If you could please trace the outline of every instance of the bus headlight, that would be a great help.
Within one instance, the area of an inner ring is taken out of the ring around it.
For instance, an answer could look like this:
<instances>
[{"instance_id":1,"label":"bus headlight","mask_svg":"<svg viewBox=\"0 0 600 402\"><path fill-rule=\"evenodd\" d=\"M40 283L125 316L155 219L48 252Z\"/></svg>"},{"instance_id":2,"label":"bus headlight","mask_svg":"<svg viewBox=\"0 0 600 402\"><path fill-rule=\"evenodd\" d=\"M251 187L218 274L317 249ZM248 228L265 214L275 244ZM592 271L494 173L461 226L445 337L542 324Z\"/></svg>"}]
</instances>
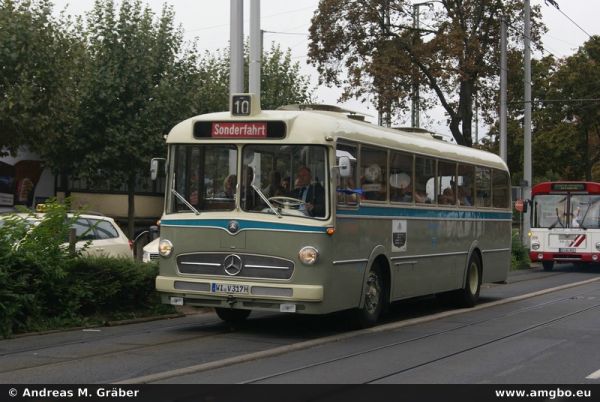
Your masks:
<instances>
[{"instance_id":1,"label":"bus headlight","mask_svg":"<svg viewBox=\"0 0 600 402\"><path fill-rule=\"evenodd\" d=\"M540 244L538 243L532 243L531 245L531 249L534 250L538 250L540 248Z\"/></svg>"},{"instance_id":2,"label":"bus headlight","mask_svg":"<svg viewBox=\"0 0 600 402\"><path fill-rule=\"evenodd\" d=\"M318 250L315 248L311 246L308 246L304 247L300 250L298 255L301 262L306 265L313 265L317 262L319 254Z\"/></svg>"},{"instance_id":3,"label":"bus headlight","mask_svg":"<svg viewBox=\"0 0 600 402\"><path fill-rule=\"evenodd\" d=\"M596 248L599 252L600 250L600 242L597 242L595 245Z\"/></svg>"},{"instance_id":4,"label":"bus headlight","mask_svg":"<svg viewBox=\"0 0 600 402\"><path fill-rule=\"evenodd\" d=\"M172 253L173 249L173 245L169 240L165 239L161 239L159 243L159 254L164 257L167 257Z\"/></svg>"}]
</instances>

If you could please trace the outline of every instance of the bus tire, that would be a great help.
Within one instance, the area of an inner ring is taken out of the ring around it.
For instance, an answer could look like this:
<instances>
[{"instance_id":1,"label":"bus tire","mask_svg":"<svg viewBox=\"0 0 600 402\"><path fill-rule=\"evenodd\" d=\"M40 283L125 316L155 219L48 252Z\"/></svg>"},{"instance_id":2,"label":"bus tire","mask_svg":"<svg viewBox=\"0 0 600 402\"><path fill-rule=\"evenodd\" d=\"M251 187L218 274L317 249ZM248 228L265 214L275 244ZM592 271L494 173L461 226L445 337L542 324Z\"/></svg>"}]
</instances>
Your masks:
<instances>
[{"instance_id":1,"label":"bus tire","mask_svg":"<svg viewBox=\"0 0 600 402\"><path fill-rule=\"evenodd\" d=\"M554 264L554 262L552 261L544 261L542 262L543 270L546 271L552 271Z\"/></svg>"},{"instance_id":2,"label":"bus tire","mask_svg":"<svg viewBox=\"0 0 600 402\"><path fill-rule=\"evenodd\" d=\"M382 270L378 265L374 264L369 271L366 284L364 301L363 306L353 310L354 318L353 320L355 325L360 328L365 328L370 327L376 324L385 308L386 300L386 289L385 277Z\"/></svg>"},{"instance_id":3,"label":"bus tire","mask_svg":"<svg viewBox=\"0 0 600 402\"><path fill-rule=\"evenodd\" d=\"M473 253L470 258L467 268L465 284L458 294L458 301L460 306L465 307L471 307L475 306L479 298L482 280L482 264L479 256L475 253Z\"/></svg>"},{"instance_id":4,"label":"bus tire","mask_svg":"<svg viewBox=\"0 0 600 402\"><path fill-rule=\"evenodd\" d=\"M239 323L245 321L251 313L251 310L247 310L228 308L215 308L215 312L220 319L228 323Z\"/></svg>"}]
</instances>

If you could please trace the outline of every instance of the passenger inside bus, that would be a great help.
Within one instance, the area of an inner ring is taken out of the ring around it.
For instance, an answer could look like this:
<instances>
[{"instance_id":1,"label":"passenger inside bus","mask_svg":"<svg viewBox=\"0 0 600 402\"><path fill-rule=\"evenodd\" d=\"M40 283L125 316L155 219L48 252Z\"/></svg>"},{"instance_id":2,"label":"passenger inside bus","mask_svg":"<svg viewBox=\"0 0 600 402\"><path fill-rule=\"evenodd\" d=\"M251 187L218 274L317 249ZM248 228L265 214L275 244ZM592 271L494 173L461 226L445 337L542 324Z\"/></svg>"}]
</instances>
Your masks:
<instances>
[{"instance_id":1,"label":"passenger inside bus","mask_svg":"<svg viewBox=\"0 0 600 402\"><path fill-rule=\"evenodd\" d=\"M281 186L283 190L284 195L289 195L291 192L290 182L290 178L288 175L281 180Z\"/></svg>"},{"instance_id":2,"label":"passenger inside bus","mask_svg":"<svg viewBox=\"0 0 600 402\"><path fill-rule=\"evenodd\" d=\"M390 177L390 200L394 202L412 202L411 181L409 174L403 173L393 173Z\"/></svg>"},{"instance_id":3,"label":"passenger inside bus","mask_svg":"<svg viewBox=\"0 0 600 402\"><path fill-rule=\"evenodd\" d=\"M223 185L223 192L222 197L225 198L233 199L235 195L236 189L237 178L235 174L229 174L225 179Z\"/></svg>"},{"instance_id":4,"label":"passenger inside bus","mask_svg":"<svg viewBox=\"0 0 600 402\"><path fill-rule=\"evenodd\" d=\"M288 193L282 185L281 174L275 170L271 172L269 185L265 188L263 192L267 198L278 196L288 196Z\"/></svg>"},{"instance_id":5,"label":"passenger inside bus","mask_svg":"<svg viewBox=\"0 0 600 402\"><path fill-rule=\"evenodd\" d=\"M454 194L452 190L452 188L448 187L443 190L442 194L438 197L438 203L444 205L454 205L455 203L455 199Z\"/></svg>"},{"instance_id":6,"label":"passenger inside bus","mask_svg":"<svg viewBox=\"0 0 600 402\"><path fill-rule=\"evenodd\" d=\"M325 199L324 190L321 184L317 182L313 183L311 171L307 166L301 166L298 170L295 181L294 189L291 196L305 202L306 203L299 208L308 216L325 217Z\"/></svg>"},{"instance_id":7,"label":"passenger inside bus","mask_svg":"<svg viewBox=\"0 0 600 402\"><path fill-rule=\"evenodd\" d=\"M258 208L262 208L258 204L258 195L254 189L252 188L252 184L254 180L254 172L253 167L247 166L242 176L243 184L242 188L243 190L242 201L243 199L243 208L246 210L255 210Z\"/></svg>"},{"instance_id":8,"label":"passenger inside bus","mask_svg":"<svg viewBox=\"0 0 600 402\"><path fill-rule=\"evenodd\" d=\"M458 201L459 205L467 206L471 206L472 205L470 197L468 195L468 190L466 190L464 186L458 186L457 191L458 197Z\"/></svg>"}]
</instances>

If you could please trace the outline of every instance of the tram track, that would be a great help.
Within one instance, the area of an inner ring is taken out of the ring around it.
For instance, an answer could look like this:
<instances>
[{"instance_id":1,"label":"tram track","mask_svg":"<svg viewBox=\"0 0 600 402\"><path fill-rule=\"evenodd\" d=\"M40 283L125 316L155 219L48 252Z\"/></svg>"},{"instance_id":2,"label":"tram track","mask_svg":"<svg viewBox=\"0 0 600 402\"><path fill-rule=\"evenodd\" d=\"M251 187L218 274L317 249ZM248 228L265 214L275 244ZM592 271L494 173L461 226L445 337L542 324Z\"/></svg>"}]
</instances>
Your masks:
<instances>
[{"instance_id":1,"label":"tram track","mask_svg":"<svg viewBox=\"0 0 600 402\"><path fill-rule=\"evenodd\" d=\"M39 362L9 369L0 369L0 375L8 373L25 373L29 370L54 368L58 370L75 362L92 361L97 358L117 356L124 353L136 353L149 354L153 349L185 343L191 344L240 335L245 335L247 331L241 331L229 327L221 329L215 328L221 321L209 320L199 323L176 323L151 329L143 332L167 333L171 331L185 331L193 327L194 335L190 336L179 334L168 340L140 345L126 338L140 334L138 327L111 334L105 333L102 337L96 336L85 339L76 339L39 346L19 349L0 353L0 357L19 357L19 355L38 354L47 358L55 353L57 358L52 361ZM436 320L442 318L517 301L558 290L590 283L600 279L600 278L569 284L554 288L483 304L471 309L449 310L388 323L364 330L336 333L285 345L263 349L254 352L213 360L188 367L155 373L135 378L122 379L120 383L142 383L155 382L181 375L192 374L276 356L358 336L365 334L382 332ZM338 357L334 359L321 361L305 366L246 381L250 383L265 381L269 379L374 352L458 330L470 326L484 324L489 319L463 325L447 330L432 333L406 340L392 343ZM132 346L76 356L57 355L56 350L89 343L93 348L94 340L103 342L124 345L132 342ZM574 297L557 298L515 310L508 311L501 317L507 317L521 312L540 308L548 304L563 302ZM480 345L426 362L405 370L411 370L490 343ZM519 332L527 331L552 322L551 320ZM515 333L490 341L492 343L517 334ZM197 333L205 330L209 332Z\"/></svg>"},{"instance_id":2,"label":"tram track","mask_svg":"<svg viewBox=\"0 0 600 402\"><path fill-rule=\"evenodd\" d=\"M479 305L473 308L465 309L456 309L395 322L383 324L375 327L333 335L274 348L229 358L158 373L151 374L140 377L127 379L119 383L127 384L150 383L163 381L170 378L186 376L236 365L273 357L307 349L329 343L343 341L357 336L394 330L404 327L420 324L469 312L485 309L539 296L561 290L584 285L599 281L599 277L578 282L568 284L523 295L513 297ZM423 339L489 321L489 319L474 323L468 324L438 333L429 334L416 338L378 347L371 350L360 351L346 356L342 356L336 359L324 361L259 378L248 380L241 383L253 383L317 366L326 364L375 351L400 345L407 342ZM572 299L573 295L568 297L559 298L508 312L502 315L508 317L518 312L540 308L550 303L555 303ZM547 322L540 325L547 325Z\"/></svg>"},{"instance_id":3,"label":"tram track","mask_svg":"<svg viewBox=\"0 0 600 402\"><path fill-rule=\"evenodd\" d=\"M563 302L575 298L571 296L541 303L513 311L499 316L462 325L446 330L429 333L424 335L363 350L334 358L321 361L260 377L255 378L241 382L241 384L256 384L271 379L306 370L328 365L334 363L375 352L393 348L441 335L449 334L463 329L487 323L496 320L508 317L517 313L535 309L552 304ZM580 309L528 327L466 348L408 367L372 379L363 383L367 384L374 383L378 381L441 361L513 337L559 321L600 307L600 303L584 308Z\"/></svg>"},{"instance_id":4,"label":"tram track","mask_svg":"<svg viewBox=\"0 0 600 402\"><path fill-rule=\"evenodd\" d=\"M101 357L107 357L128 352L133 352L185 342L191 342L204 339L212 338L233 333L229 329L220 331L185 337L179 337L166 341L149 344L132 346L104 352L86 354L85 356L80 356L68 358L59 358L60 361L41 363L15 368L11 367L4 370L0 369L0 375L7 373L13 373L21 371L52 366L57 366L67 364L72 362ZM50 345L20 349L4 353L0 353L0 358L10 356L16 356L26 354L33 354L42 355L44 351L50 351L61 348L78 345L83 345L87 343L91 343L96 339L82 339L56 343ZM102 338L103 341L113 341L119 338L123 338L138 334L137 330L132 330L123 333L108 335ZM159 332L180 329L189 329L190 323L179 324L158 328ZM216 320L213 322L208 322L196 326L202 328L211 328L221 322ZM123 345L127 344L124 341Z\"/></svg>"}]
</instances>

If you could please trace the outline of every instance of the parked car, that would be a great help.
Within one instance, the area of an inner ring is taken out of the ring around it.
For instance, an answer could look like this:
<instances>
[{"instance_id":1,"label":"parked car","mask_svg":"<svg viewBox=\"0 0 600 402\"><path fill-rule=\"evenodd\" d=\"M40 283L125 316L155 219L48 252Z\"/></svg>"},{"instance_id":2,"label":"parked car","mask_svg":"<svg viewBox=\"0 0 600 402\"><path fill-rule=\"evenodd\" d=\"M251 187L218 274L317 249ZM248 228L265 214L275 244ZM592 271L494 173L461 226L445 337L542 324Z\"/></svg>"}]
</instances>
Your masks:
<instances>
[{"instance_id":1,"label":"parked car","mask_svg":"<svg viewBox=\"0 0 600 402\"><path fill-rule=\"evenodd\" d=\"M90 256L103 256L114 257L133 258L132 242L127 237L112 218L100 215L86 214L80 214L72 226L75 230L75 234L78 240L76 244L76 249L79 250L85 248L82 254ZM15 214L2 215L0 218L0 226L7 217L16 215L26 220L32 225L38 225L44 218L44 213L27 214L19 213ZM69 213L69 217L74 216Z\"/></svg>"},{"instance_id":2,"label":"parked car","mask_svg":"<svg viewBox=\"0 0 600 402\"><path fill-rule=\"evenodd\" d=\"M158 245L159 247L160 238L156 238L143 247L143 251L142 262L147 263L149 262L158 260L159 256Z\"/></svg>"}]
</instances>

